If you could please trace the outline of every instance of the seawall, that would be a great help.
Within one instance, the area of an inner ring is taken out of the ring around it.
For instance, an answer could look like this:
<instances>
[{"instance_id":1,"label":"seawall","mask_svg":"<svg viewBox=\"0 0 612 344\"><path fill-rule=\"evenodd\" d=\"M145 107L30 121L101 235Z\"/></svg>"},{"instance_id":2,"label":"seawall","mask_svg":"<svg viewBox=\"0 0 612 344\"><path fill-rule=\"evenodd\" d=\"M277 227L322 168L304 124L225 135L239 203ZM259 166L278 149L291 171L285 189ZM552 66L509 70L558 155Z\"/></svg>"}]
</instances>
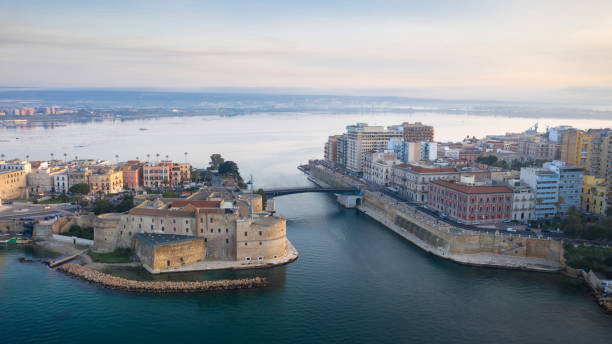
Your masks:
<instances>
[{"instance_id":1,"label":"seawall","mask_svg":"<svg viewBox=\"0 0 612 344\"><path fill-rule=\"evenodd\" d=\"M439 257L463 264L470 265L553 272L562 270L564 266L563 261L563 247L562 242L529 236L501 232L497 233L491 233L467 230L457 228L437 219L381 193L375 192L363 191L363 200L358 209L394 232L423 250ZM353 186L345 177L331 173L328 169L312 163L309 165L311 177L333 186Z\"/></svg>"},{"instance_id":2,"label":"seawall","mask_svg":"<svg viewBox=\"0 0 612 344\"><path fill-rule=\"evenodd\" d=\"M541 239L533 237L502 233L495 234L457 229L445 223L402 204L394 204L391 198L381 194L365 191L363 201L358 209L425 251L440 257L454 261L461 264L541 271L558 271L562 269L561 259L563 252L562 243L553 240Z\"/></svg>"},{"instance_id":3,"label":"seawall","mask_svg":"<svg viewBox=\"0 0 612 344\"><path fill-rule=\"evenodd\" d=\"M194 293L211 291L258 288L266 286L268 282L266 278L257 277L233 280L226 280L191 282L165 281L156 282L130 280L110 275L76 264L66 264L59 267L58 270L76 278L111 289L145 293Z\"/></svg>"}]
</instances>

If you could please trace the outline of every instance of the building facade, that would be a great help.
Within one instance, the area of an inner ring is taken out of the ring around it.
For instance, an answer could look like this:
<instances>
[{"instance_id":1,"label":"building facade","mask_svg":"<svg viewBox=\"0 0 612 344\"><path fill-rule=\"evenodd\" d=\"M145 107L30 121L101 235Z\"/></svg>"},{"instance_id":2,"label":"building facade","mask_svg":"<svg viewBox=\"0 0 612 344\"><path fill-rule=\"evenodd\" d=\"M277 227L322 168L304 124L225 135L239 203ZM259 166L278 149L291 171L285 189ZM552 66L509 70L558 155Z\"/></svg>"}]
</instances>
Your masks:
<instances>
[{"instance_id":1,"label":"building facade","mask_svg":"<svg viewBox=\"0 0 612 344\"><path fill-rule=\"evenodd\" d=\"M549 219L556 216L557 212L559 184L559 175L556 173L547 169L530 167L521 169L520 177L521 181L528 185L534 190L536 202L534 213L534 218L538 220L543 219Z\"/></svg>"},{"instance_id":2,"label":"building facade","mask_svg":"<svg viewBox=\"0 0 612 344\"><path fill-rule=\"evenodd\" d=\"M366 152L384 150L388 145L389 140L393 137L402 137L402 131L387 130L381 126L369 126L364 123L359 123L355 125L347 126L347 140L346 163L346 168L350 171L356 173L363 172L363 163Z\"/></svg>"},{"instance_id":3,"label":"building facade","mask_svg":"<svg viewBox=\"0 0 612 344\"><path fill-rule=\"evenodd\" d=\"M535 195L532 189L529 185L523 183L519 180L512 180L508 183L513 193L513 202L511 219L522 223L526 223L535 218Z\"/></svg>"},{"instance_id":4,"label":"building facade","mask_svg":"<svg viewBox=\"0 0 612 344\"><path fill-rule=\"evenodd\" d=\"M430 184L430 194L428 204L430 208L445 214L450 218L464 223L481 224L497 223L511 219L512 215L513 192L508 186L478 185L472 185L444 180L433 180Z\"/></svg>"},{"instance_id":5,"label":"building facade","mask_svg":"<svg viewBox=\"0 0 612 344\"><path fill-rule=\"evenodd\" d=\"M370 152L365 154L363 177L365 180L381 185L388 186L391 182L391 175L392 167L395 163L397 159L397 154L390 152Z\"/></svg>"},{"instance_id":6,"label":"building facade","mask_svg":"<svg viewBox=\"0 0 612 344\"><path fill-rule=\"evenodd\" d=\"M429 184L431 181L440 179L447 180L458 180L460 176L459 170L453 168L429 167L411 164L397 164L392 167L392 185L398 189L401 196L408 200L424 203L428 203Z\"/></svg>"},{"instance_id":7,"label":"building facade","mask_svg":"<svg viewBox=\"0 0 612 344\"><path fill-rule=\"evenodd\" d=\"M28 191L27 187L26 174L25 170L0 170L0 200L26 199L28 196Z\"/></svg>"},{"instance_id":8,"label":"building facade","mask_svg":"<svg viewBox=\"0 0 612 344\"><path fill-rule=\"evenodd\" d=\"M609 190L603 178L599 178L587 175L584 178L584 183L582 187L581 202L581 209L585 212L605 217L608 206L608 194Z\"/></svg>"},{"instance_id":9,"label":"building facade","mask_svg":"<svg viewBox=\"0 0 612 344\"><path fill-rule=\"evenodd\" d=\"M405 142L421 142L425 141L430 142L434 141L434 130L433 126L424 125L420 122L411 123L405 122L401 125L403 129L403 138Z\"/></svg>"},{"instance_id":10,"label":"building facade","mask_svg":"<svg viewBox=\"0 0 612 344\"><path fill-rule=\"evenodd\" d=\"M554 160L556 161L544 163L543 167L557 174L559 178L559 201L557 211L560 215L567 215L569 208L573 207L580 210L581 204L581 200L584 169L574 166L567 166L563 161Z\"/></svg>"}]
</instances>

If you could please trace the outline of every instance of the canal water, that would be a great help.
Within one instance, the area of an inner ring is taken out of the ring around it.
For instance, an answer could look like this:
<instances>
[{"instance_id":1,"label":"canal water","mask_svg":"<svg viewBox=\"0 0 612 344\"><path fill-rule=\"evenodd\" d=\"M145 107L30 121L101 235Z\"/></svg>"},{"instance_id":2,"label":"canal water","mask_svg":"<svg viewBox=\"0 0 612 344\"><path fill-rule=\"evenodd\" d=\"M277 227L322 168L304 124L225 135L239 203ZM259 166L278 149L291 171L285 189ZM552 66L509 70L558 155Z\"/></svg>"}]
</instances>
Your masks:
<instances>
[{"instance_id":1,"label":"canal water","mask_svg":"<svg viewBox=\"0 0 612 344\"><path fill-rule=\"evenodd\" d=\"M81 343L168 342L325 343L329 342L378 343L609 343L612 336L612 317L603 313L585 287L578 281L560 275L460 266L425 253L357 211L339 207L332 196L321 194L301 194L276 198L277 210L288 217L288 236L301 255L296 262L272 269L149 276L139 271L116 271L112 273L132 278L200 280L252 276L267 276L272 284L265 289L208 293L197 295L145 295L106 290L65 276L39 263L18 263L18 257L46 258L50 253L28 247L0 247L0 343ZM3 137L22 137L31 145L21 146L11 140L8 156L26 153L43 158L42 142L57 155L81 139L89 151L79 156L114 159L111 153L126 145L119 153L144 155L142 142L153 142L166 136L168 149L178 153L186 149L203 164L207 155L218 152L237 161L244 173L253 173L259 186L296 186L310 183L294 167L309 157L319 157L322 143L319 137L341 130L323 122L314 131L317 137L289 125L292 121L285 116L276 121L270 116L268 131L261 123L255 131L245 124L230 138L210 138L220 129L199 123L192 125L179 119L116 123L77 124L55 129L38 128L0 132ZM255 153L250 145L270 147ZM102 141L104 135L113 135L117 139ZM279 122L287 125L288 134L280 128ZM189 148L175 147L178 143L189 144ZM395 117L379 121L399 122ZM61 137L57 130L71 135ZM83 130L91 130L87 139Z\"/></svg>"}]
</instances>

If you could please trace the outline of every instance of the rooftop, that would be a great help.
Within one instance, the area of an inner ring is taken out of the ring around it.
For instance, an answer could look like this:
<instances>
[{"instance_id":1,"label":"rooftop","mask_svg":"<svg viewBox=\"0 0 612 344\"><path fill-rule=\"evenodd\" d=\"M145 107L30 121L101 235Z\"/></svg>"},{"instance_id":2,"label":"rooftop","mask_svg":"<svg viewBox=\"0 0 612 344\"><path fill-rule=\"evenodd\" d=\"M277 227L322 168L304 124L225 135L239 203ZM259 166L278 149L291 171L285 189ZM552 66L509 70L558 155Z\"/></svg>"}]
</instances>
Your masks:
<instances>
[{"instance_id":1,"label":"rooftop","mask_svg":"<svg viewBox=\"0 0 612 344\"><path fill-rule=\"evenodd\" d=\"M458 183L452 181L438 180L434 180L430 183L435 184L468 194L479 194L502 193L511 193L513 192L511 188L507 186L491 185L470 185Z\"/></svg>"},{"instance_id":2,"label":"rooftop","mask_svg":"<svg viewBox=\"0 0 612 344\"><path fill-rule=\"evenodd\" d=\"M397 167L412 170L418 173L441 173L454 172L458 172L458 170L454 168L431 167L427 167L410 164L398 164Z\"/></svg>"}]
</instances>

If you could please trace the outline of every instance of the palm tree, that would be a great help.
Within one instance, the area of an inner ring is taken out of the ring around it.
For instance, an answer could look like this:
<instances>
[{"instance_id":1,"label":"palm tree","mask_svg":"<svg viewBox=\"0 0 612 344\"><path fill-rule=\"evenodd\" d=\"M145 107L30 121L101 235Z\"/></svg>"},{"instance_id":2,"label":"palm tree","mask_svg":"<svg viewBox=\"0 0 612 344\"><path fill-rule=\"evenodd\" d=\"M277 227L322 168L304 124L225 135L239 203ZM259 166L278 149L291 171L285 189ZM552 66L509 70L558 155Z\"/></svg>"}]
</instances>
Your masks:
<instances>
[{"instance_id":1,"label":"palm tree","mask_svg":"<svg viewBox=\"0 0 612 344\"><path fill-rule=\"evenodd\" d=\"M150 154L148 153L146 154L147 158L147 163L149 160Z\"/></svg>"},{"instance_id":2,"label":"palm tree","mask_svg":"<svg viewBox=\"0 0 612 344\"><path fill-rule=\"evenodd\" d=\"M63 153L64 159L65 162L67 158L67 153Z\"/></svg>"},{"instance_id":3,"label":"palm tree","mask_svg":"<svg viewBox=\"0 0 612 344\"><path fill-rule=\"evenodd\" d=\"M26 155L26 160L29 160L29 155Z\"/></svg>"},{"instance_id":4,"label":"palm tree","mask_svg":"<svg viewBox=\"0 0 612 344\"><path fill-rule=\"evenodd\" d=\"M55 153L50 153L51 159L52 160L53 160L54 154Z\"/></svg>"},{"instance_id":5,"label":"palm tree","mask_svg":"<svg viewBox=\"0 0 612 344\"><path fill-rule=\"evenodd\" d=\"M117 154L115 154L116 162L118 165L118 161L119 155Z\"/></svg>"},{"instance_id":6,"label":"palm tree","mask_svg":"<svg viewBox=\"0 0 612 344\"><path fill-rule=\"evenodd\" d=\"M1 155L0 153L0 158L3 160L5 156L5 155L3 152Z\"/></svg>"},{"instance_id":7,"label":"palm tree","mask_svg":"<svg viewBox=\"0 0 612 344\"><path fill-rule=\"evenodd\" d=\"M166 160L170 159L169 158L169 155L165 155Z\"/></svg>"},{"instance_id":8,"label":"palm tree","mask_svg":"<svg viewBox=\"0 0 612 344\"><path fill-rule=\"evenodd\" d=\"M139 161L139 157L137 156L136 155L136 160Z\"/></svg>"},{"instance_id":9,"label":"palm tree","mask_svg":"<svg viewBox=\"0 0 612 344\"><path fill-rule=\"evenodd\" d=\"M187 158L188 152L184 152L185 158L185 163L187 163Z\"/></svg>"},{"instance_id":10,"label":"palm tree","mask_svg":"<svg viewBox=\"0 0 612 344\"><path fill-rule=\"evenodd\" d=\"M159 161L159 158L160 154L158 153L156 153L156 160Z\"/></svg>"}]
</instances>

